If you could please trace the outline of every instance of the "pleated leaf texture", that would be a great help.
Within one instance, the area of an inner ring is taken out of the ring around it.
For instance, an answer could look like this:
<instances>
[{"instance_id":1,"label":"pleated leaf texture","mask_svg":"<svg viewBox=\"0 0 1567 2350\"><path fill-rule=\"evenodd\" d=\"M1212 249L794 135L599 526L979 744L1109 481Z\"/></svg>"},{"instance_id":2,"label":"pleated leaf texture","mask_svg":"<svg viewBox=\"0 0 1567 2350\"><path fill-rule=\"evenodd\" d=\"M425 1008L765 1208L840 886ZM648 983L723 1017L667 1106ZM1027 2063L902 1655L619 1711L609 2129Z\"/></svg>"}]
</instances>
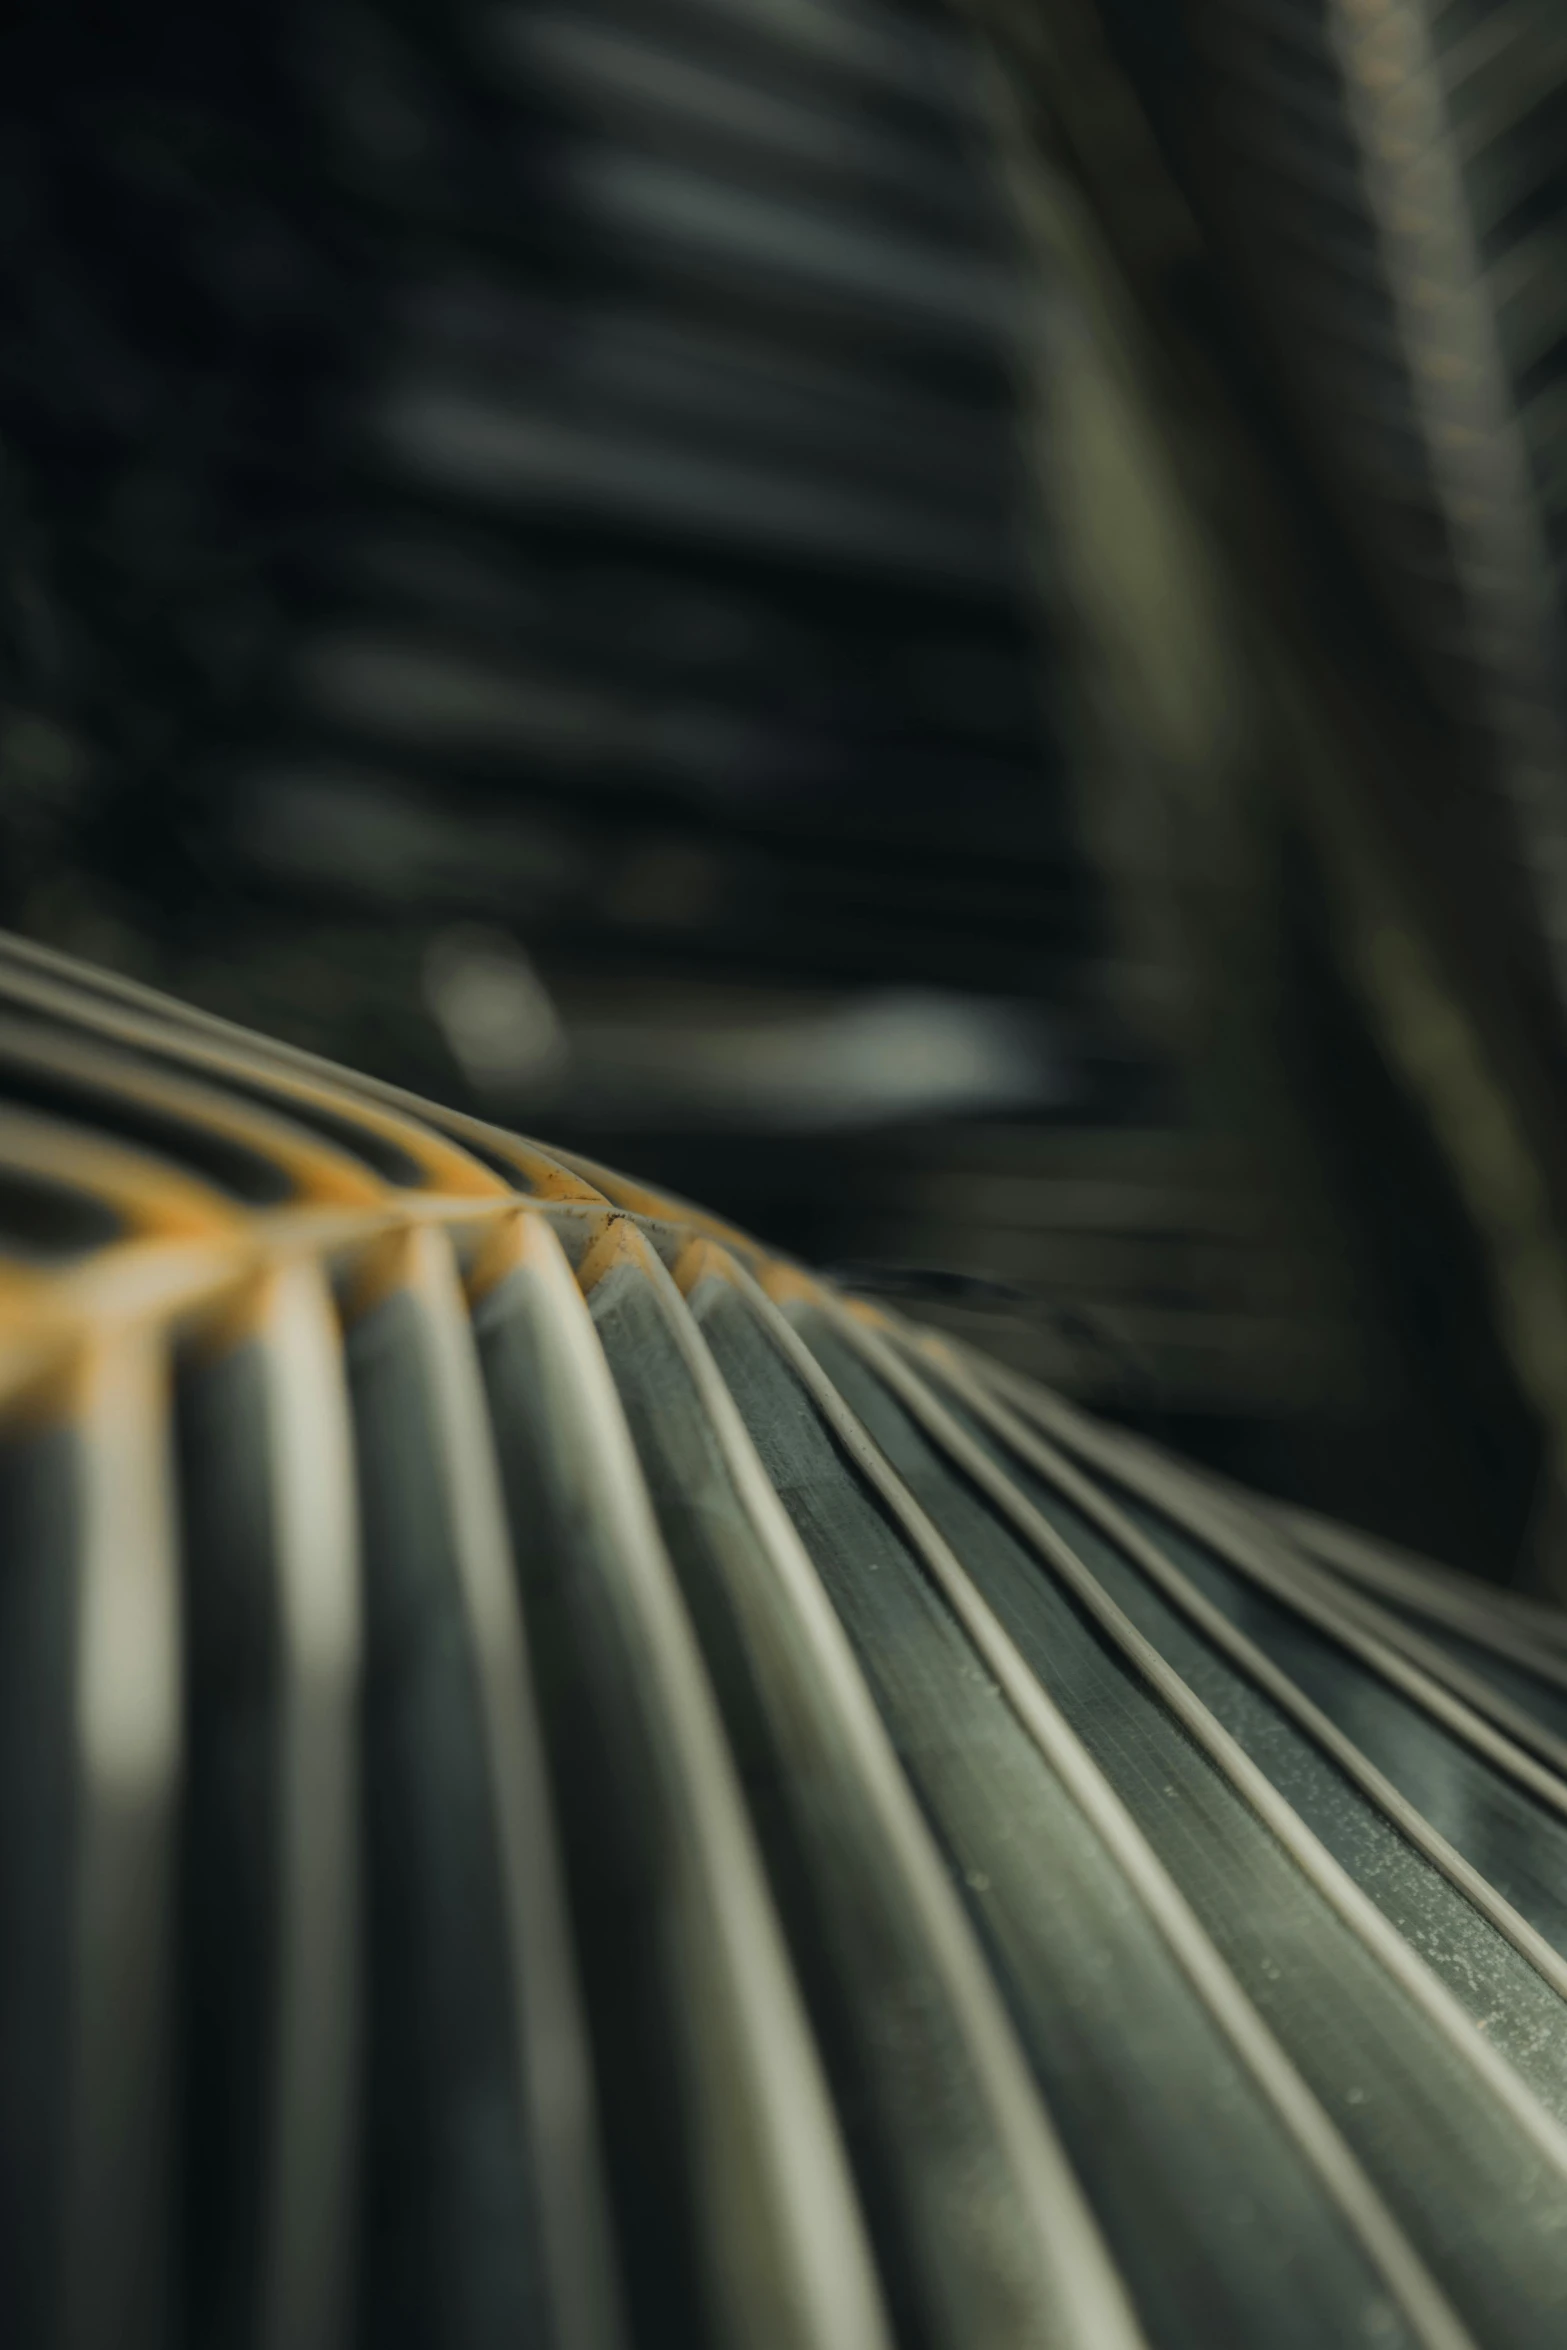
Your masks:
<instances>
[{"instance_id":1,"label":"pleated leaf texture","mask_svg":"<svg viewBox=\"0 0 1567 2350\"><path fill-rule=\"evenodd\" d=\"M1567 2339L1567 1622L1214 1483L955 1345L841 1294L682 1203L13 941L0 948L0 1367L0 2330L9 2345L610 2350L1021 2350L1021 2345L1539 2350Z\"/></svg>"}]
</instances>

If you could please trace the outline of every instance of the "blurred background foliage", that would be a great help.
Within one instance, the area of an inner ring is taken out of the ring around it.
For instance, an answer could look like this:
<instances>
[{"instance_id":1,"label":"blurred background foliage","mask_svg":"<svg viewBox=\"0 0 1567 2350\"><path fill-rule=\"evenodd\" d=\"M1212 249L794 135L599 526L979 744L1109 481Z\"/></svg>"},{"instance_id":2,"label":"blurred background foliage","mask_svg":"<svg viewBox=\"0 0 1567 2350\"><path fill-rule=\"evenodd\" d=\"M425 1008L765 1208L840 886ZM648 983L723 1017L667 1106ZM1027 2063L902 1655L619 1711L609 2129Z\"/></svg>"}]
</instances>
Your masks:
<instances>
[{"instance_id":1,"label":"blurred background foliage","mask_svg":"<svg viewBox=\"0 0 1567 2350\"><path fill-rule=\"evenodd\" d=\"M1320 0L646 0L243 0L223 11L34 0L11 20L0 104L0 494L4 531L0 917L13 926L343 1060L635 1168L1232 1472L1493 1577L1559 1587L1567 1432L1566 768L1559 749L1567 413L1567 55L1547 0L1343 6Z\"/></svg>"}]
</instances>

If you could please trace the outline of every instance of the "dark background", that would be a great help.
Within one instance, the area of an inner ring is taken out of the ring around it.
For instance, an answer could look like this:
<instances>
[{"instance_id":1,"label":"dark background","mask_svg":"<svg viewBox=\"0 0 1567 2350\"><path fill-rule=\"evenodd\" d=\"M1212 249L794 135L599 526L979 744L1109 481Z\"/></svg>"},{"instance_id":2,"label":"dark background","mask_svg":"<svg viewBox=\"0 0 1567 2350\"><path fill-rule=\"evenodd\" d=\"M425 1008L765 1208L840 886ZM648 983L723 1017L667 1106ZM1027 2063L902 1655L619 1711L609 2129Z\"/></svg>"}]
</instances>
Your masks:
<instances>
[{"instance_id":1,"label":"dark background","mask_svg":"<svg viewBox=\"0 0 1567 2350\"><path fill-rule=\"evenodd\" d=\"M1500 1333L1488 1262L1451 1171L1346 984L1318 848L1300 825L1273 820L1263 884L1244 860L1162 961L1141 944L1101 817L1136 758L1097 703L1055 495L1076 447L1051 398L1086 306L1032 229L1003 121L1009 68L946 9L812 0L597 0L207 9L36 7L8 34L1 170L0 490L5 551L0 913L6 923L327 1053L662 1181L1227 1469L1497 1577L1529 1572L1543 1438ZM1237 1059L1165 1015L1190 976L1268 1017ZM1266 947L1203 962L1232 904ZM1251 367L1243 304L1224 332L1236 367ZM1280 474L1296 463L1287 426L1268 417Z\"/></svg>"}]
</instances>

